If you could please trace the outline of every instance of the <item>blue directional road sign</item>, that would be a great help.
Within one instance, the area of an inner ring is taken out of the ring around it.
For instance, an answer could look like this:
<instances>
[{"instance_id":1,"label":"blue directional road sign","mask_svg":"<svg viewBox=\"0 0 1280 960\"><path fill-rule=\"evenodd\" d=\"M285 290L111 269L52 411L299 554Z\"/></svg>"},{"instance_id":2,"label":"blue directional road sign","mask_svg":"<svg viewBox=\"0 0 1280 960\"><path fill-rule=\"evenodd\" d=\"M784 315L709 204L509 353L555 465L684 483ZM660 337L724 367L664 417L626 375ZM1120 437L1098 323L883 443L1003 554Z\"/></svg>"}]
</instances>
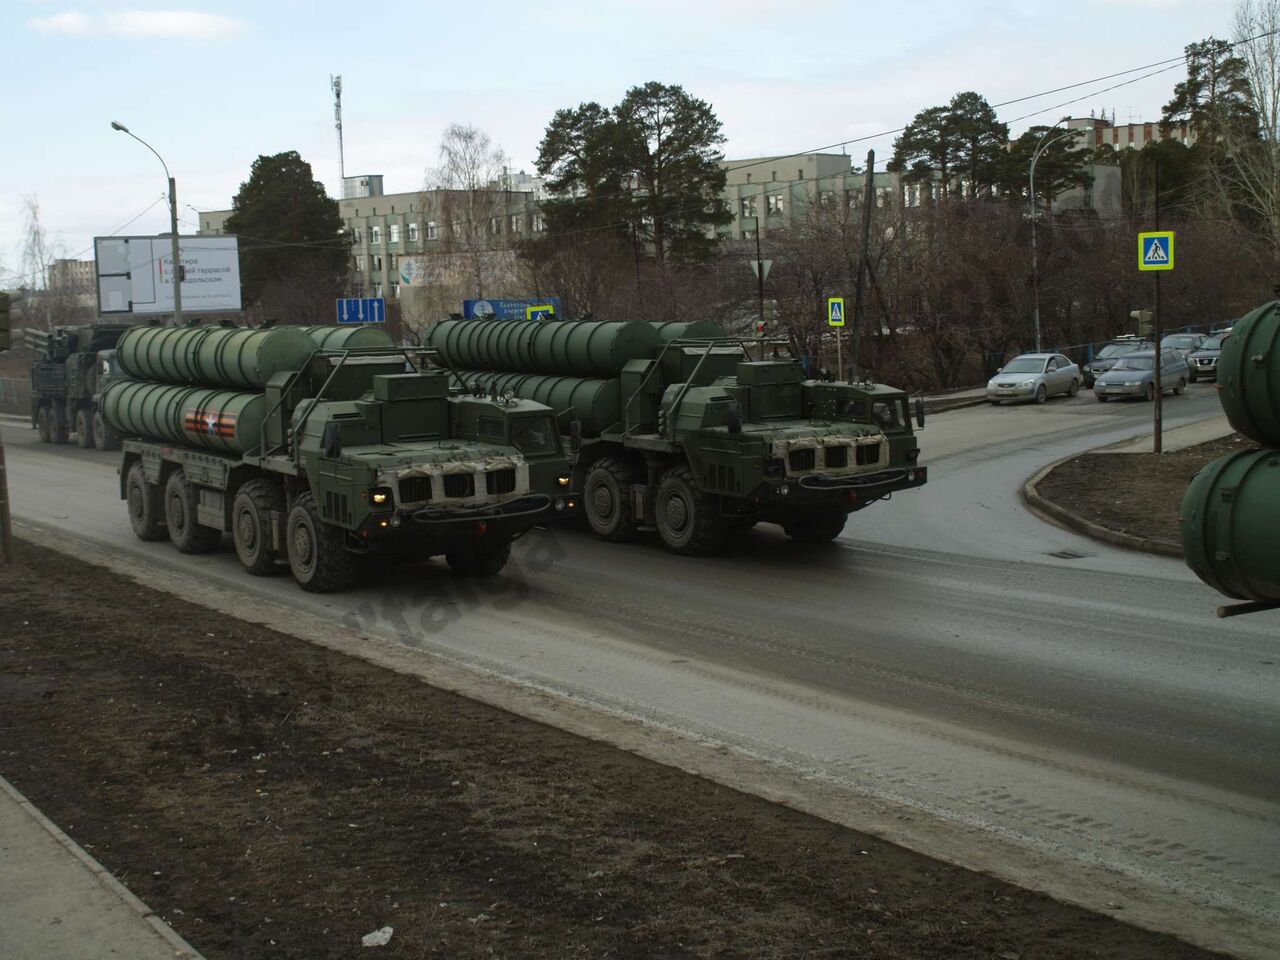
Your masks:
<instances>
[{"instance_id":1,"label":"blue directional road sign","mask_svg":"<svg viewBox=\"0 0 1280 960\"><path fill-rule=\"evenodd\" d=\"M337 324L385 323L385 299L380 297L372 298L345 298L336 300L336 312Z\"/></svg>"},{"instance_id":2,"label":"blue directional road sign","mask_svg":"<svg viewBox=\"0 0 1280 960\"><path fill-rule=\"evenodd\" d=\"M1174 233L1170 231L1159 231L1157 232L1143 232L1138 234L1138 252L1139 258L1138 267L1140 271L1165 271L1174 269Z\"/></svg>"}]
</instances>

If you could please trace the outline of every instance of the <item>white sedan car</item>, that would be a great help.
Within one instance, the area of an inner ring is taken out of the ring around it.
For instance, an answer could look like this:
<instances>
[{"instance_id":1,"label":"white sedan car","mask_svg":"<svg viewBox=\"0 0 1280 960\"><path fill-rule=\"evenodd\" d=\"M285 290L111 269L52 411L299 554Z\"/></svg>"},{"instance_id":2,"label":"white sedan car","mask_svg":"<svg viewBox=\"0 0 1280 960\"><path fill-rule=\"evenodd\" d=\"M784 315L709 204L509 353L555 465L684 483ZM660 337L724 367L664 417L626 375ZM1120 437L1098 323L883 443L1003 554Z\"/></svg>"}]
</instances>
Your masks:
<instances>
[{"instance_id":1,"label":"white sedan car","mask_svg":"<svg viewBox=\"0 0 1280 960\"><path fill-rule=\"evenodd\" d=\"M1033 353L1021 355L1006 363L988 383L986 393L989 402L996 405L1004 401L1032 401L1043 404L1051 395L1062 394L1071 397L1077 396L1083 377L1078 366L1065 356L1049 353Z\"/></svg>"}]
</instances>

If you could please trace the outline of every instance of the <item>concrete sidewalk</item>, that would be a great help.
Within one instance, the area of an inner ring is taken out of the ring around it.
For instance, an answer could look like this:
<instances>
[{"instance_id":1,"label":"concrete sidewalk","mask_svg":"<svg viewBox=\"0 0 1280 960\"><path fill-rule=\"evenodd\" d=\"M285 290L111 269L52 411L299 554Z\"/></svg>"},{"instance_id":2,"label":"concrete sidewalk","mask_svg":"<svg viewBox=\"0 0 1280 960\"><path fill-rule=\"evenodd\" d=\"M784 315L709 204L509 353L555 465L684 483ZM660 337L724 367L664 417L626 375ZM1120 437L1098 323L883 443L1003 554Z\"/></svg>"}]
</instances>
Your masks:
<instances>
[{"instance_id":1,"label":"concrete sidewalk","mask_svg":"<svg viewBox=\"0 0 1280 960\"><path fill-rule=\"evenodd\" d=\"M1224 414L1219 416L1163 431L1162 448L1164 452L1169 453L1231 435L1234 431ZM1140 438L1091 451L1095 453L1148 453L1152 451L1153 438L1150 432Z\"/></svg>"},{"instance_id":2,"label":"concrete sidewalk","mask_svg":"<svg viewBox=\"0 0 1280 960\"><path fill-rule=\"evenodd\" d=\"M54 825L4 779L0 777L0 956L7 960L99 960L202 960L200 955L95 860Z\"/></svg>"}]
</instances>

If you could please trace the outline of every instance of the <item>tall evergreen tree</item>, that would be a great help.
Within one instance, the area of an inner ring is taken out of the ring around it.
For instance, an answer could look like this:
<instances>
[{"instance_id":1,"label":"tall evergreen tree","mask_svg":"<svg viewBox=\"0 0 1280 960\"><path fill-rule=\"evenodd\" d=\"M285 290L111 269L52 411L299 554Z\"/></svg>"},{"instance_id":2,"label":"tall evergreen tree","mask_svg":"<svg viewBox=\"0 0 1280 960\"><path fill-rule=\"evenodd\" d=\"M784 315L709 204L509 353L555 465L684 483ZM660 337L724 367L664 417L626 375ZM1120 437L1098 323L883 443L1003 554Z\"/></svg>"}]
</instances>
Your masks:
<instances>
[{"instance_id":1,"label":"tall evergreen tree","mask_svg":"<svg viewBox=\"0 0 1280 960\"><path fill-rule=\"evenodd\" d=\"M344 233L337 201L328 197L323 185L314 179L311 166L294 150L257 158L252 165L250 175L233 200L233 212L226 222L227 232L239 236L242 299L247 307L257 304L269 287L277 290L293 278L305 278L309 285L319 284L328 289L315 291L329 300L343 293L350 266L350 242Z\"/></svg>"},{"instance_id":2,"label":"tall evergreen tree","mask_svg":"<svg viewBox=\"0 0 1280 960\"><path fill-rule=\"evenodd\" d=\"M1046 209L1054 197L1073 187L1088 187L1094 179L1089 167L1097 158L1081 145L1082 131L1067 132L1041 125L1030 128L1012 143L1002 161L1001 185L1006 194L1024 198L1030 188L1029 176L1031 161L1037 149L1044 145L1036 162L1036 203ZM1102 160L1114 164L1118 161L1110 148L1104 148L1107 152L1101 155Z\"/></svg>"},{"instance_id":3,"label":"tall evergreen tree","mask_svg":"<svg viewBox=\"0 0 1280 960\"><path fill-rule=\"evenodd\" d=\"M888 165L889 171L900 172L907 183L924 183L937 179L942 197L950 196L958 187L972 196L988 194L1001 178L1009 128L998 120L994 109L979 93L968 91L956 94L947 105L931 107L919 112L895 142L893 156Z\"/></svg>"},{"instance_id":4,"label":"tall evergreen tree","mask_svg":"<svg viewBox=\"0 0 1280 960\"><path fill-rule=\"evenodd\" d=\"M1256 135L1258 116L1251 102L1250 86L1246 73L1246 62L1228 42L1211 37L1186 47L1187 78L1176 85L1173 96L1163 109L1162 122L1166 130L1175 123L1189 121L1195 132L1197 143L1207 147L1215 145L1229 132Z\"/></svg>"}]
</instances>

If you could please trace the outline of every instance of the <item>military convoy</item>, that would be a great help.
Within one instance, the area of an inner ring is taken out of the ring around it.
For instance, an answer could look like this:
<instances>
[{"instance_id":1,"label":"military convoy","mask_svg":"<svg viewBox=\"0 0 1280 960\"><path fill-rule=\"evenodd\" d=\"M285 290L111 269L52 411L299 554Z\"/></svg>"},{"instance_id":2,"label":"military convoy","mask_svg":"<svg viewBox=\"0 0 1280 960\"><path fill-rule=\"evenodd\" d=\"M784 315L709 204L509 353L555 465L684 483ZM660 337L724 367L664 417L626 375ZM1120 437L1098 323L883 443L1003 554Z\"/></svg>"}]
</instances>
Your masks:
<instances>
[{"instance_id":1,"label":"military convoy","mask_svg":"<svg viewBox=\"0 0 1280 960\"><path fill-rule=\"evenodd\" d=\"M26 343L40 354L30 365L30 396L32 425L44 443L68 443L73 433L80 446L103 450L118 449L120 442L102 418L99 403L102 388L114 372L112 352L120 338L131 326L116 322L97 322L71 326L57 326L48 332L30 328L24 331Z\"/></svg>"},{"instance_id":2,"label":"military convoy","mask_svg":"<svg viewBox=\"0 0 1280 960\"><path fill-rule=\"evenodd\" d=\"M1240 612L1260 606L1280 606L1280 479L1280 300L1262 306L1237 322L1222 343L1216 367L1220 401L1232 427L1260 447L1232 453L1206 464L1192 480L1184 496L1180 510L1182 543L1187 565L1207 584L1229 597L1246 602Z\"/></svg>"},{"instance_id":3,"label":"military convoy","mask_svg":"<svg viewBox=\"0 0 1280 960\"><path fill-rule=\"evenodd\" d=\"M124 439L119 488L134 532L142 540L168 539L183 553L210 553L230 531L239 560L250 574L267 575L288 567L301 588L315 593L339 590L352 583L360 557L390 550L416 559L442 555L458 574L490 577L506 565L512 541L571 502L569 467L555 419L546 407L530 401L450 394L448 373L420 369L379 330L289 327L256 329L211 327L135 327L120 337L115 349L121 375L106 386L100 402L104 421Z\"/></svg>"},{"instance_id":4,"label":"military convoy","mask_svg":"<svg viewBox=\"0 0 1280 960\"><path fill-rule=\"evenodd\" d=\"M594 321L510 322L452 319L434 325L427 340L435 359L470 388L542 402L560 414L574 433L572 488L581 491L586 520L598 537L611 541L630 541L641 527L655 527L665 547L679 554L715 554L731 534L763 521L779 524L793 540L814 544L834 539L845 526L847 516L891 495L926 483L906 393L874 382L844 383L808 378L784 340L743 340L725 336L716 324ZM915 417L923 426L923 406L917 402Z\"/></svg>"}]
</instances>

